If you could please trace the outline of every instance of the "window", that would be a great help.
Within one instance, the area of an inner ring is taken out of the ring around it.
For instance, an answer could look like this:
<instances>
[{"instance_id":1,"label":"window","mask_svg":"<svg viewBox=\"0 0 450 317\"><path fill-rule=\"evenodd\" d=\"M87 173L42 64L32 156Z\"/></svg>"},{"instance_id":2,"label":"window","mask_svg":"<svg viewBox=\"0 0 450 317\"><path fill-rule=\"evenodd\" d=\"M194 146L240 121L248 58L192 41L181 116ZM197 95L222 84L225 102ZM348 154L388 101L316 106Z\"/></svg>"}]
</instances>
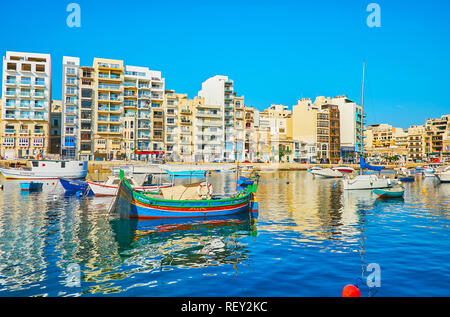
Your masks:
<instances>
[{"instance_id":1,"label":"window","mask_svg":"<svg viewBox=\"0 0 450 317\"><path fill-rule=\"evenodd\" d=\"M64 146L69 147L74 147L75 145L75 138L73 137L65 137L64 140Z\"/></svg>"},{"instance_id":2,"label":"window","mask_svg":"<svg viewBox=\"0 0 450 317\"><path fill-rule=\"evenodd\" d=\"M27 138L19 138L19 146L28 146L29 144L29 139Z\"/></svg>"},{"instance_id":3,"label":"window","mask_svg":"<svg viewBox=\"0 0 450 317\"><path fill-rule=\"evenodd\" d=\"M3 138L3 146L14 146L14 138Z\"/></svg>"},{"instance_id":4,"label":"window","mask_svg":"<svg viewBox=\"0 0 450 317\"><path fill-rule=\"evenodd\" d=\"M42 138L34 138L33 143L34 146L37 147L43 147L44 145L44 139Z\"/></svg>"}]
</instances>

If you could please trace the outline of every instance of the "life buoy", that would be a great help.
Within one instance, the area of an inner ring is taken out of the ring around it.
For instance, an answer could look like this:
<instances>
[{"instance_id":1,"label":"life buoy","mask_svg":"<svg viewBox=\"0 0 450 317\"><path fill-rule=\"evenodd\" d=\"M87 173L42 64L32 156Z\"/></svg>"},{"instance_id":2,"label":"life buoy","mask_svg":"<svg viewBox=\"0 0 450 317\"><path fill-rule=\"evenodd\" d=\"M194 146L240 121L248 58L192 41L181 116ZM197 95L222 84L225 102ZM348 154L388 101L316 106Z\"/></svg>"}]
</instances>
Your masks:
<instances>
[{"instance_id":1,"label":"life buoy","mask_svg":"<svg viewBox=\"0 0 450 317\"><path fill-rule=\"evenodd\" d=\"M209 184L205 182L202 182L198 187L198 196L202 199L208 196L212 196L213 192L213 188L212 184ZM203 187L207 187L208 191L208 193L206 194L202 194L202 189Z\"/></svg>"}]
</instances>

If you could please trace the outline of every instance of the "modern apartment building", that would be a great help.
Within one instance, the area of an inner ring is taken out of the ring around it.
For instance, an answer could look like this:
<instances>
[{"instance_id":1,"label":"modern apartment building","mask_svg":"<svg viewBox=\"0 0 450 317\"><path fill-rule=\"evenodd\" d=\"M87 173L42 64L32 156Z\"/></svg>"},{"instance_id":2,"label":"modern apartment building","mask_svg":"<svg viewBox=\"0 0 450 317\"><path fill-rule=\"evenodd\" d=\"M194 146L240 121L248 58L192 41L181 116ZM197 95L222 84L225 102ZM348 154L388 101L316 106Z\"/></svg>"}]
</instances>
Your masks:
<instances>
[{"instance_id":1,"label":"modern apartment building","mask_svg":"<svg viewBox=\"0 0 450 317\"><path fill-rule=\"evenodd\" d=\"M61 131L61 155L63 159L68 159L72 160L78 158L79 136L79 127L80 89L80 78L79 74L80 68L80 59L76 57L70 57L64 56L62 68L63 72L62 89L62 106L61 119L63 123L63 128Z\"/></svg>"},{"instance_id":2,"label":"modern apartment building","mask_svg":"<svg viewBox=\"0 0 450 317\"><path fill-rule=\"evenodd\" d=\"M243 160L244 156L244 131L243 120L244 98L236 95L234 91L234 83L226 76L217 75L208 79L202 83L202 87L197 96L204 99L204 104L210 106L218 106L222 116L222 135L217 135L218 140L223 143L223 148L221 161L228 161ZM238 111L238 117L235 116Z\"/></svg>"},{"instance_id":3,"label":"modern apartment building","mask_svg":"<svg viewBox=\"0 0 450 317\"><path fill-rule=\"evenodd\" d=\"M178 125L178 99L177 95L174 90L165 90L163 106L164 115L165 119L165 130L164 143L165 147L164 150L166 159L170 161L179 161L180 157L178 151L179 148L178 139L180 128Z\"/></svg>"},{"instance_id":4,"label":"modern apartment building","mask_svg":"<svg viewBox=\"0 0 450 317\"><path fill-rule=\"evenodd\" d=\"M92 66L82 66L78 57L63 57L63 96L61 152L63 158L91 160L96 159L147 159L161 157L164 153L164 114L162 108L164 97L164 81L159 71L153 71L146 67L128 66L121 60L95 58Z\"/></svg>"},{"instance_id":5,"label":"modern apartment building","mask_svg":"<svg viewBox=\"0 0 450 317\"><path fill-rule=\"evenodd\" d=\"M129 159L150 159L160 157L164 154L164 112L163 108L164 94L164 79L161 78L161 72L157 71L153 71L146 67L125 66L124 83L123 81L124 91L123 116L125 156Z\"/></svg>"},{"instance_id":6,"label":"modern apartment building","mask_svg":"<svg viewBox=\"0 0 450 317\"><path fill-rule=\"evenodd\" d=\"M362 107L355 102L349 99L344 94L330 99L328 103L338 106L340 118L340 130L341 156L344 162L349 162L354 161L358 157L365 145L364 138L364 126L366 123L364 119L366 115L362 113Z\"/></svg>"},{"instance_id":7,"label":"modern apartment building","mask_svg":"<svg viewBox=\"0 0 450 317\"><path fill-rule=\"evenodd\" d=\"M49 124L52 87L51 80L51 58L49 54L43 54L16 52L7 51L3 59L2 98L2 102L0 132L1 138L0 157L10 159L32 157L41 157L47 155L49 148Z\"/></svg>"}]
</instances>

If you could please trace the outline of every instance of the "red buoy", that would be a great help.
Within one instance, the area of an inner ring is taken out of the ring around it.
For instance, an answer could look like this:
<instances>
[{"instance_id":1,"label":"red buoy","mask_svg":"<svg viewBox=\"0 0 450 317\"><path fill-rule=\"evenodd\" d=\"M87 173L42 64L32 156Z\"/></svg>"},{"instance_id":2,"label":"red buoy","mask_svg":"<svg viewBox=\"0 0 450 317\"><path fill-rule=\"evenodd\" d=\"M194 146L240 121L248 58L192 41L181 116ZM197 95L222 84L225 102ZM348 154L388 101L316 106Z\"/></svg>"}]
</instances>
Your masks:
<instances>
[{"instance_id":1,"label":"red buoy","mask_svg":"<svg viewBox=\"0 0 450 317\"><path fill-rule=\"evenodd\" d=\"M360 291L356 286L350 284L345 286L342 292L342 297L359 297L361 296Z\"/></svg>"}]
</instances>

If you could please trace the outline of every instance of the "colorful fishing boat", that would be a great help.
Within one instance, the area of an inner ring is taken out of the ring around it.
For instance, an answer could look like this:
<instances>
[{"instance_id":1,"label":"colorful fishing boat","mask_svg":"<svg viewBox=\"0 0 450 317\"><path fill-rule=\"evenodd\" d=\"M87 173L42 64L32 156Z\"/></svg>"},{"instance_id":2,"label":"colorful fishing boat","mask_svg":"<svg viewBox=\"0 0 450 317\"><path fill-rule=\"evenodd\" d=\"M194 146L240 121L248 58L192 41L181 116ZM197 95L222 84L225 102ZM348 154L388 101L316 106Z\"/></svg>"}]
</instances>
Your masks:
<instances>
[{"instance_id":1,"label":"colorful fishing boat","mask_svg":"<svg viewBox=\"0 0 450 317\"><path fill-rule=\"evenodd\" d=\"M245 212L254 212L258 207L255 196L257 185L248 186L245 191L240 192L228 198L222 199L213 199L210 194L206 200L199 197L195 199L191 195L190 199L179 199L176 197L181 197L186 193L197 193L197 188L196 184L184 185L186 188L171 188L162 190L163 194L162 198L146 195L133 189L126 179L121 174L121 180L116 198L111 206L110 212L117 213L122 217L141 218L155 219L162 218L187 218L206 217L223 216L237 214ZM171 197L175 197L178 199L171 199Z\"/></svg>"},{"instance_id":2,"label":"colorful fishing boat","mask_svg":"<svg viewBox=\"0 0 450 317\"><path fill-rule=\"evenodd\" d=\"M373 192L379 196L381 198L394 198L403 197L404 191L404 187L402 186L393 186L395 187L379 189L374 189Z\"/></svg>"},{"instance_id":3,"label":"colorful fishing boat","mask_svg":"<svg viewBox=\"0 0 450 317\"><path fill-rule=\"evenodd\" d=\"M84 181L69 179L63 178L59 178L59 180L64 189L65 189L66 193L75 193L80 192L84 195L88 196L92 196L95 194L89 186L88 182Z\"/></svg>"},{"instance_id":4,"label":"colorful fishing boat","mask_svg":"<svg viewBox=\"0 0 450 317\"><path fill-rule=\"evenodd\" d=\"M20 187L21 191L37 191L42 189L43 185L43 183L29 182L23 182L25 183L20 183Z\"/></svg>"}]
</instances>

